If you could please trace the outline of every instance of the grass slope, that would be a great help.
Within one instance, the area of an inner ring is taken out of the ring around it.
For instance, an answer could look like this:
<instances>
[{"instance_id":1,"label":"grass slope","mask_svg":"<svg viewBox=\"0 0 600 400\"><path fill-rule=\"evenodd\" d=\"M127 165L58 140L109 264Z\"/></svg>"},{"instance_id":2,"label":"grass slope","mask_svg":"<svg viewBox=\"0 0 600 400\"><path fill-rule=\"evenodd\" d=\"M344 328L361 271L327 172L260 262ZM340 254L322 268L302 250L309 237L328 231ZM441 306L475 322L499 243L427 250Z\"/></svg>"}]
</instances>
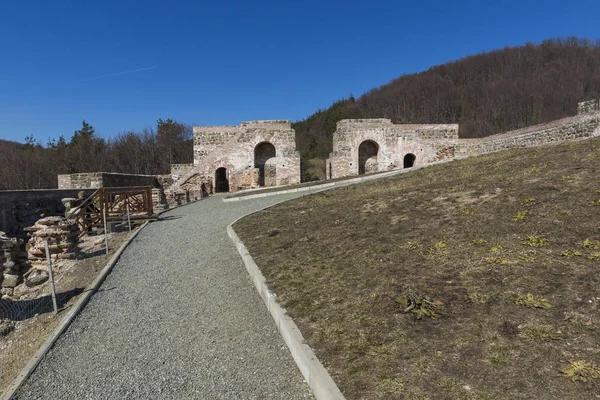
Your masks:
<instances>
[{"instance_id":1,"label":"grass slope","mask_svg":"<svg viewBox=\"0 0 600 400\"><path fill-rule=\"evenodd\" d=\"M466 399L542 399L591 398L600 393L600 313L600 274L600 139L593 139L561 145L506 151L432 167L387 179L334 190L285 203L240 220L235 227L275 291L347 398Z\"/></svg>"}]
</instances>

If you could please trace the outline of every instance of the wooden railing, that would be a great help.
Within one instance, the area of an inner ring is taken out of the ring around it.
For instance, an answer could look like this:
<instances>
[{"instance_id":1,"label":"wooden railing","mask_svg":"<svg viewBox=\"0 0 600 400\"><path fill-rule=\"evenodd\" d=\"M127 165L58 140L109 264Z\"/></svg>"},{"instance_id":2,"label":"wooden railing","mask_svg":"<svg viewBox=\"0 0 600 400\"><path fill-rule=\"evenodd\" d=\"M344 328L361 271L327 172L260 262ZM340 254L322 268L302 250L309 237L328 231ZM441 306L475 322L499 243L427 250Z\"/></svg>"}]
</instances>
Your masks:
<instances>
[{"instance_id":1,"label":"wooden railing","mask_svg":"<svg viewBox=\"0 0 600 400\"><path fill-rule=\"evenodd\" d=\"M113 187L101 188L95 191L91 196L84 200L73 209L71 215L76 219L81 231L80 236L84 235L93 227L104 226L104 216L109 221L121 219L128 214L130 220L148 219L153 217L152 186L143 186L141 187Z\"/></svg>"}]
</instances>

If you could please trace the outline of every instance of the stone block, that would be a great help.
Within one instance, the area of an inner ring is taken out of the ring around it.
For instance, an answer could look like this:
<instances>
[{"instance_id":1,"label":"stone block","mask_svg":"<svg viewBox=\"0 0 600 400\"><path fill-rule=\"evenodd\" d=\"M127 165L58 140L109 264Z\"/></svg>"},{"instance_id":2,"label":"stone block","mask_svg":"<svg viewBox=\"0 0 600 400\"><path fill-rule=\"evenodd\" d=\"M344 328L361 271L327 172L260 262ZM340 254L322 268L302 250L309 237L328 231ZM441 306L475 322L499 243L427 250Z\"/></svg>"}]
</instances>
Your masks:
<instances>
[{"instance_id":1,"label":"stone block","mask_svg":"<svg viewBox=\"0 0 600 400\"><path fill-rule=\"evenodd\" d=\"M21 278L19 275L5 274L4 275L4 279L2 280L1 287L6 288L13 288L20 284Z\"/></svg>"}]
</instances>

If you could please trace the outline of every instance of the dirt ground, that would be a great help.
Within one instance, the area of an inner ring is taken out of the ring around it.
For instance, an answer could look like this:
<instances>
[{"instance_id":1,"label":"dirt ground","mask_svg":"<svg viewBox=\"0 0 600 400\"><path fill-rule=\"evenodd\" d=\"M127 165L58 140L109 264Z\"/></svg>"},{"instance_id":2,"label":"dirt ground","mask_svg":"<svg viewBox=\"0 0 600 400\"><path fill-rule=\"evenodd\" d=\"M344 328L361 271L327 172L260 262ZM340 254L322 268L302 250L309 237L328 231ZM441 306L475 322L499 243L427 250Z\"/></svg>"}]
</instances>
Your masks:
<instances>
[{"instance_id":1,"label":"dirt ground","mask_svg":"<svg viewBox=\"0 0 600 400\"><path fill-rule=\"evenodd\" d=\"M600 138L559 145L506 151L417 170L412 173L320 193L294 200L242 219L234 227L264 273L269 284L348 399L587 399L600 397L600 274Z\"/></svg>"},{"instance_id":2,"label":"dirt ground","mask_svg":"<svg viewBox=\"0 0 600 400\"><path fill-rule=\"evenodd\" d=\"M4 309L11 307L13 311L10 315L9 321L14 324L14 330L4 336L0 336L0 393L4 392L26 364L37 351L78 298L97 276L115 252L128 236L128 232L122 232L109 234L109 246L110 254L106 256L102 240L103 236L84 236L79 246L80 250L74 260L62 260L54 264L55 284L59 311L58 315L54 314L48 282L27 290L23 284L21 289L25 290L20 299L10 302L2 300Z\"/></svg>"}]
</instances>

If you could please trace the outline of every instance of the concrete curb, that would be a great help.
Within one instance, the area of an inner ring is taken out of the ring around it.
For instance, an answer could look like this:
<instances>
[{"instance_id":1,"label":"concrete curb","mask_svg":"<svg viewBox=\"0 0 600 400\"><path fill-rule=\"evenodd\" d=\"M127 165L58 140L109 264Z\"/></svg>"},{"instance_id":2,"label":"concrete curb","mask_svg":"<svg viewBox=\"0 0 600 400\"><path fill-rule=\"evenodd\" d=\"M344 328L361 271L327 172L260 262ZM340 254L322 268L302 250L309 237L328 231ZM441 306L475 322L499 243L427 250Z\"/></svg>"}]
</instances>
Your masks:
<instances>
[{"instance_id":1,"label":"concrete curb","mask_svg":"<svg viewBox=\"0 0 600 400\"><path fill-rule=\"evenodd\" d=\"M80 311L83 309L91 297L98 289L102 283L115 266L118 260L125 249L149 222L147 220L143 225L138 228L119 248L99 274L76 302L73 306L71 310L62 321L61 320L52 333L12 383L2 397L2 400L11 400L17 391L34 371L44 357L72 322Z\"/></svg>"},{"instance_id":2,"label":"concrete curb","mask_svg":"<svg viewBox=\"0 0 600 400\"><path fill-rule=\"evenodd\" d=\"M232 226L237 220L227 227L227 233L235 245L258 292L270 313L284 341L288 347L294 360L315 396L319 400L344 400L345 398L327 371L317 358L313 351L306 343L299 329L283 307L277 302L276 295L269 290L264 276L240 239L235 232Z\"/></svg>"},{"instance_id":3,"label":"concrete curb","mask_svg":"<svg viewBox=\"0 0 600 400\"><path fill-rule=\"evenodd\" d=\"M314 193L332 188L345 186L367 181L386 178L392 176L408 173L435 165L443 164L463 159L467 157L455 157L455 158L448 160L434 162L415 167L408 169L402 169L385 172L372 175L364 175L353 178L349 178L345 180L297 188L285 189L278 191L259 193L245 196L231 197L222 199L223 202L230 202L247 200L283 194L302 192L314 192Z\"/></svg>"}]
</instances>

